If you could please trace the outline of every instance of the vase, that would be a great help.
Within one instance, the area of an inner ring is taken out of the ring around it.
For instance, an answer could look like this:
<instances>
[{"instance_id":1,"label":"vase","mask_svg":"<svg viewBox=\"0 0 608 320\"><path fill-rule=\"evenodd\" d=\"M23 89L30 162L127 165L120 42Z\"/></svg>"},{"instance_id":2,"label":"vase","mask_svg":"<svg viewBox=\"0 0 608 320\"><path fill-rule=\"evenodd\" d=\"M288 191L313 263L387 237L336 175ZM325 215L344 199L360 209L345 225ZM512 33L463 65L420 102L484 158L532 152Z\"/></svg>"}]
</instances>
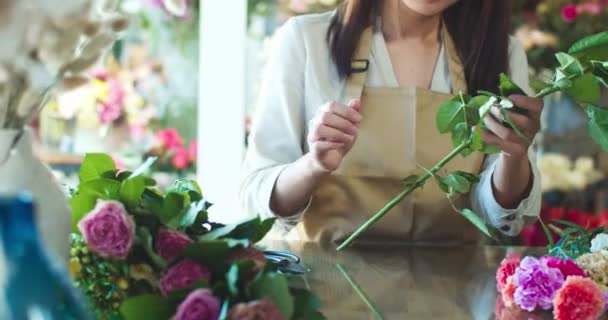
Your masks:
<instances>
[{"instance_id":1,"label":"vase","mask_svg":"<svg viewBox=\"0 0 608 320\"><path fill-rule=\"evenodd\" d=\"M19 137L19 129L0 129L0 194L9 196L24 192L30 193L36 205L36 223L47 251L59 259L67 262L69 257L71 222L71 213L68 203L66 194L48 167L34 155L31 131L27 128Z\"/></svg>"}]
</instances>

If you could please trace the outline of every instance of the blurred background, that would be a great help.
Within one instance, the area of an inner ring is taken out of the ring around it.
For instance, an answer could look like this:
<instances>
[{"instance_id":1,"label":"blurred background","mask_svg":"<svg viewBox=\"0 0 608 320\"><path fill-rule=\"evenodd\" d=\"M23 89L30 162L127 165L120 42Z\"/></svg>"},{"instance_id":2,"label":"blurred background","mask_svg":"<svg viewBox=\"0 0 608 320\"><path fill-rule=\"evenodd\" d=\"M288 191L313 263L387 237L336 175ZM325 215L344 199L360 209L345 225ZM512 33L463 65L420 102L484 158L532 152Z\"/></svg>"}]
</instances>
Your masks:
<instances>
[{"instance_id":1,"label":"blurred background","mask_svg":"<svg viewBox=\"0 0 608 320\"><path fill-rule=\"evenodd\" d=\"M130 16L130 28L101 64L89 70L90 82L73 91L58 92L32 124L37 134L36 149L39 156L53 168L56 175L67 188L77 183L76 173L83 155L88 152L110 153L121 168L135 168L151 155L159 158L154 167L154 175L161 184L179 177L197 177L208 197L217 204L214 218L223 222L237 221L245 218L235 200L241 162L246 148L246 137L252 121L257 93L274 31L291 16L333 10L339 0L122 0L121 10ZM594 227L608 222L608 155L604 154L589 140L582 110L565 97L554 94L545 101L543 129L536 142L544 189L543 217L565 219L587 227ZM556 52L567 49L579 37L608 29L608 0L563 1L559 0L515 0L513 7L513 33L524 46L528 54L532 82L544 78ZM543 235L539 225L526 228L519 238L508 241L530 245L544 245Z\"/></svg>"}]
</instances>

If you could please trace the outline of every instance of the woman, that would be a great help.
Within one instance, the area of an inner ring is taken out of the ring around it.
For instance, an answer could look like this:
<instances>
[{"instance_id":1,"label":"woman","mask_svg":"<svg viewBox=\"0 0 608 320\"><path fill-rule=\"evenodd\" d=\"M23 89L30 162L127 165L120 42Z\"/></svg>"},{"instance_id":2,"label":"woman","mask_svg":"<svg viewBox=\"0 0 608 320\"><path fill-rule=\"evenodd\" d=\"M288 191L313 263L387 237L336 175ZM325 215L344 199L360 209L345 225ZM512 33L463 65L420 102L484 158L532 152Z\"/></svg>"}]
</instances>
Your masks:
<instances>
[{"instance_id":1,"label":"woman","mask_svg":"<svg viewBox=\"0 0 608 320\"><path fill-rule=\"evenodd\" d=\"M346 0L336 12L292 18L280 31L269 65L252 130L240 196L249 212L278 218L283 238L318 241L335 241L346 237L402 190L401 179L412 174L424 174L418 164L431 167L451 151L452 145L449 135L439 135L435 126L435 114L440 105L459 91L475 94L478 90L496 91L499 74L507 71L517 84L529 92L527 57L521 46L509 38L509 1L447 0ZM481 179L468 196L456 200L457 208L471 207L491 225L508 236L518 234L528 217L536 217L540 209L540 185L534 158L529 143L539 130L542 101L524 96L511 96L512 102L528 111L527 115L511 114L511 119L530 139L522 139L492 117L487 117L483 141L500 149L501 153L486 157L478 153L466 158L458 157L445 167L450 171L458 170L481 174ZM455 211L443 193L431 182L423 188L413 193L367 232L366 237L421 242L471 242L480 240L480 233ZM499 118L501 113L493 109L492 114Z\"/></svg>"}]
</instances>

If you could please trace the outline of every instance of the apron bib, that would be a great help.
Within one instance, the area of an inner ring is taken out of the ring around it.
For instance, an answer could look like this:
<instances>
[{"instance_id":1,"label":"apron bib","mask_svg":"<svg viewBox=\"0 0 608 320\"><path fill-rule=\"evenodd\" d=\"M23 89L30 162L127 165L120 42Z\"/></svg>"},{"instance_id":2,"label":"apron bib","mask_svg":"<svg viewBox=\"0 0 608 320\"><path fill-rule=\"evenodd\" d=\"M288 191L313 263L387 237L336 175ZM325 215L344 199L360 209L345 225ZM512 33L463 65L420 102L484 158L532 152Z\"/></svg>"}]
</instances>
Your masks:
<instances>
[{"instance_id":1,"label":"apron bib","mask_svg":"<svg viewBox=\"0 0 608 320\"><path fill-rule=\"evenodd\" d=\"M347 237L403 190L402 179L414 174L423 176L424 172L417 164L430 168L438 162L453 149L450 134L441 135L435 127L436 113L441 104L454 96L424 89L411 87L389 88L373 88L365 86L373 32L371 27L363 32L352 66L361 71L350 75L346 85L345 101L360 99L363 118L357 140L337 171L323 180L313 195L310 206L297 226L281 238L321 242L335 242ZM362 235L360 239L379 241L392 240L410 242L449 243L478 242L481 235L472 224L454 210L444 194L433 180L429 179L425 186L411 194ZM444 43L447 53L453 93L467 92L463 68L449 33L442 27ZM484 158L483 154L473 154L465 159L459 156L437 173L444 176L447 172L458 170L479 174ZM468 194L454 200L456 207L461 208L469 207Z\"/></svg>"}]
</instances>

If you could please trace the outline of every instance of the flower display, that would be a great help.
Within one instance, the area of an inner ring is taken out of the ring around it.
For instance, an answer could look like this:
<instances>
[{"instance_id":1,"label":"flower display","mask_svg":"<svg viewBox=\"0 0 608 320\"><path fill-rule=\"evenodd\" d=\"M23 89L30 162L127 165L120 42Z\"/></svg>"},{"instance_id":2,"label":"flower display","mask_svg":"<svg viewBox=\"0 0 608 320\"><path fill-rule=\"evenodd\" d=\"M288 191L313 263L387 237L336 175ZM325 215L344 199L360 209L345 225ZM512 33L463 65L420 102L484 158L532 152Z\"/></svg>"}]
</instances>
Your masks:
<instances>
[{"instance_id":1,"label":"flower display","mask_svg":"<svg viewBox=\"0 0 608 320\"><path fill-rule=\"evenodd\" d=\"M541 260L546 263L549 268L554 268L560 270L562 274L566 279L571 276L586 276L584 269L575 263L572 259L568 258L564 259L550 256L542 257L541 256Z\"/></svg>"},{"instance_id":2,"label":"flower display","mask_svg":"<svg viewBox=\"0 0 608 320\"><path fill-rule=\"evenodd\" d=\"M157 131L155 134L154 144L151 150L146 153L146 156L153 156L159 158L155 165L154 169L157 171L184 173L193 170L196 165L198 148L197 141L193 140L186 144L185 140L175 128L168 128Z\"/></svg>"},{"instance_id":3,"label":"flower display","mask_svg":"<svg viewBox=\"0 0 608 320\"><path fill-rule=\"evenodd\" d=\"M519 254L515 254L511 253L502 261L499 268L496 273L497 289L500 293L507 283L507 280L514 274L516 269L520 264L521 258Z\"/></svg>"},{"instance_id":4,"label":"flower display","mask_svg":"<svg viewBox=\"0 0 608 320\"><path fill-rule=\"evenodd\" d=\"M179 305L177 312L173 319L176 320L214 320L218 319L220 308L220 300L212 294L211 290L205 289L197 289L189 294L187 298Z\"/></svg>"},{"instance_id":5,"label":"flower display","mask_svg":"<svg viewBox=\"0 0 608 320\"><path fill-rule=\"evenodd\" d=\"M548 311L552 306L555 293L562 285L564 281L564 276L559 269L552 268L548 266L546 261L537 259L532 257L526 257L521 261L520 265L516 270L513 276L513 282L517 287L514 294L514 301L523 309L529 311L533 311L538 307Z\"/></svg>"},{"instance_id":6,"label":"flower display","mask_svg":"<svg viewBox=\"0 0 608 320\"><path fill-rule=\"evenodd\" d=\"M605 301L601 290L596 283L589 279L577 276L573 276L568 278L562 287L557 292L554 303L554 316L556 320L593 320L598 319L601 314L604 310Z\"/></svg>"},{"instance_id":7,"label":"flower display","mask_svg":"<svg viewBox=\"0 0 608 320\"><path fill-rule=\"evenodd\" d=\"M608 286L608 256L600 252L596 252L594 253L590 253L584 254L577 258L576 262L585 270L591 279L604 286Z\"/></svg>"},{"instance_id":8,"label":"flower display","mask_svg":"<svg viewBox=\"0 0 608 320\"><path fill-rule=\"evenodd\" d=\"M78 228L90 249L103 257L112 257L118 259L125 259L129 253L134 241L134 222L132 217L128 215L122 203L115 201L98 201L97 206L78 223Z\"/></svg>"},{"instance_id":9,"label":"flower display","mask_svg":"<svg viewBox=\"0 0 608 320\"><path fill-rule=\"evenodd\" d=\"M209 221L207 209L212 205L203 198L201 189L195 181L180 179L171 184L163 191L159 190L154 179L144 175L152 161L133 171L119 171L111 156L104 154L87 154L84 159L79 174L81 182L70 198L76 226L73 231L70 255L70 269L76 285L83 291L98 320L116 319L127 320L141 319L142 312L153 312L155 319L194 320L206 319L217 320L222 309L225 317L232 315L233 319L274 319L297 320L303 314L315 314L316 319L324 319L316 304L312 305L305 301L318 299L309 291L291 287L288 281L289 273L280 273L280 264L267 261L263 252L255 245L272 227L274 220L252 219L237 225L225 225ZM164 133L164 146L183 145L183 141L173 132ZM286 303L294 307L281 309Z\"/></svg>"},{"instance_id":10,"label":"flower display","mask_svg":"<svg viewBox=\"0 0 608 320\"><path fill-rule=\"evenodd\" d=\"M558 190L563 191L580 190L604 177L603 173L596 168L592 159L587 157L580 158L572 161L563 155L557 154L546 154L539 158L538 163L542 184L542 191L549 191Z\"/></svg>"},{"instance_id":11,"label":"flower display","mask_svg":"<svg viewBox=\"0 0 608 320\"><path fill-rule=\"evenodd\" d=\"M168 296L169 293L173 291L187 288L199 280L210 281L210 271L205 267L191 260L184 260L166 270L160 281L160 289L163 295Z\"/></svg>"}]
</instances>

